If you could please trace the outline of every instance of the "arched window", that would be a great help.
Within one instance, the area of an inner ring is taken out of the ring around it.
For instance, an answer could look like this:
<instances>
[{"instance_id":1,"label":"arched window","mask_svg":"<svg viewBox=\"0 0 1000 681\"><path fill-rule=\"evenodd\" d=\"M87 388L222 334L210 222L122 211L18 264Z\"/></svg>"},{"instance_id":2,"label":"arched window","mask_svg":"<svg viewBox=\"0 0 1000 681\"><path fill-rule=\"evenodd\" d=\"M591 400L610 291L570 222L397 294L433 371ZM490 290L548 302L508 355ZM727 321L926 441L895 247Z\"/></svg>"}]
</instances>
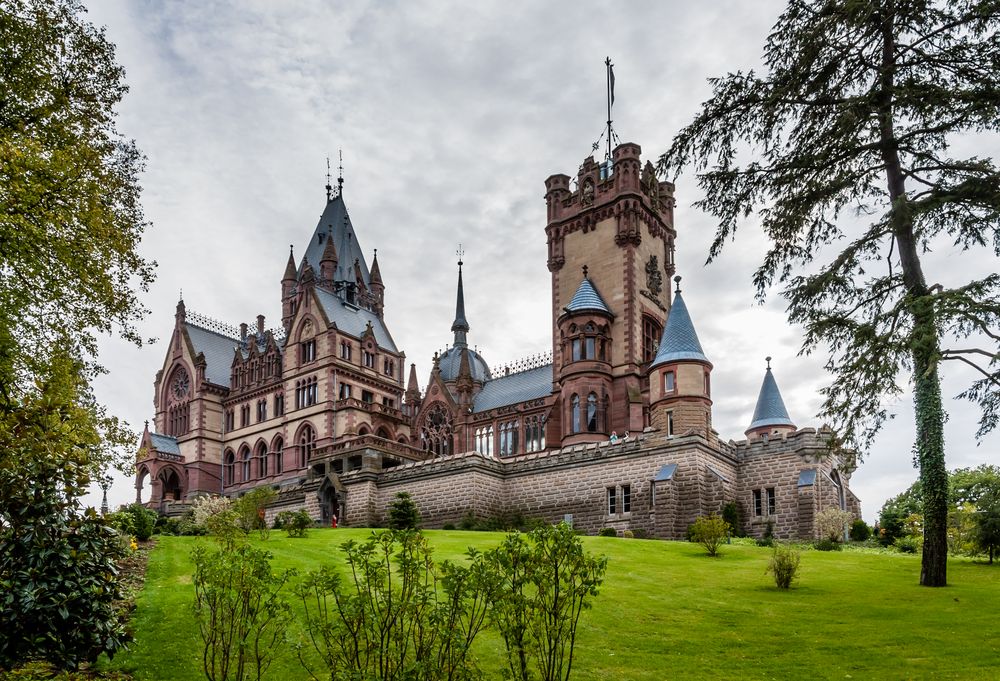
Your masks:
<instances>
[{"instance_id":1,"label":"arched window","mask_svg":"<svg viewBox=\"0 0 1000 681\"><path fill-rule=\"evenodd\" d=\"M307 424L302 430L299 437L299 468L305 468L313 456L315 448L315 433L311 426Z\"/></svg>"},{"instance_id":2,"label":"arched window","mask_svg":"<svg viewBox=\"0 0 1000 681\"><path fill-rule=\"evenodd\" d=\"M587 398L587 432L598 432L598 399L595 393L590 393Z\"/></svg>"},{"instance_id":3,"label":"arched window","mask_svg":"<svg viewBox=\"0 0 1000 681\"><path fill-rule=\"evenodd\" d=\"M268 475L268 463L267 448L265 442L260 442L256 448L255 454L258 464L258 477L263 478Z\"/></svg>"},{"instance_id":4,"label":"arched window","mask_svg":"<svg viewBox=\"0 0 1000 681\"><path fill-rule=\"evenodd\" d=\"M651 362L655 357L658 350L659 344L662 334L662 327L660 323L652 317L643 314L642 321L642 354L643 362Z\"/></svg>"},{"instance_id":5,"label":"arched window","mask_svg":"<svg viewBox=\"0 0 1000 681\"><path fill-rule=\"evenodd\" d=\"M241 448L240 454L241 466L241 481L245 482L251 479L251 456L249 447L245 445Z\"/></svg>"},{"instance_id":6,"label":"arched window","mask_svg":"<svg viewBox=\"0 0 1000 681\"><path fill-rule=\"evenodd\" d=\"M272 449L274 457L274 469L275 475L281 475L283 472L283 440L279 435L272 444Z\"/></svg>"},{"instance_id":7,"label":"arched window","mask_svg":"<svg viewBox=\"0 0 1000 681\"><path fill-rule=\"evenodd\" d=\"M444 406L439 403L433 406L426 414L420 431L421 445L424 450L443 456L451 453L451 439L452 433L451 416Z\"/></svg>"},{"instance_id":8,"label":"arched window","mask_svg":"<svg viewBox=\"0 0 1000 681\"><path fill-rule=\"evenodd\" d=\"M224 477L224 484L228 486L235 483L234 475L235 473L235 455L232 450L227 449L224 456L224 469L223 473Z\"/></svg>"},{"instance_id":9,"label":"arched window","mask_svg":"<svg viewBox=\"0 0 1000 681\"><path fill-rule=\"evenodd\" d=\"M581 431L580 404L580 399L578 395L574 394L571 398L571 414L572 432L576 433Z\"/></svg>"}]
</instances>

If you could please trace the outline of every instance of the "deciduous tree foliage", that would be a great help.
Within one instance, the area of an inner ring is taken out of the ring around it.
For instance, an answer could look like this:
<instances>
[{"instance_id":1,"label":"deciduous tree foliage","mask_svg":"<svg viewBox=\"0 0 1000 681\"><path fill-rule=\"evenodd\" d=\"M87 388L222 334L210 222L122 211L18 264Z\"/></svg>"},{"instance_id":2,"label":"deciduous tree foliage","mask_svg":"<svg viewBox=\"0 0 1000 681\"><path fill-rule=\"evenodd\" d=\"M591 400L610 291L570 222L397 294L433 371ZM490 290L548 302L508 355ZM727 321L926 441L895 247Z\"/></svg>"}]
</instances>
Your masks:
<instances>
[{"instance_id":1,"label":"deciduous tree foliage","mask_svg":"<svg viewBox=\"0 0 1000 681\"><path fill-rule=\"evenodd\" d=\"M104 33L85 20L83 7L75 0L0 0L0 549L0 582L4 596L0 613L0 666L15 665L28 658L42 658L69 668L120 648L127 639L114 605L120 595L115 572L115 534L92 514L83 514L77 500L111 462L126 471L132 463L127 453L136 438L95 400L89 381L102 369L96 364L97 335L115 332L139 344L135 323L144 312L133 288L145 290L152 278L152 266L135 252L146 224L139 203L138 175L144 160L134 144L116 132L114 109L126 91L123 72Z\"/></svg>"},{"instance_id":2,"label":"deciduous tree foliage","mask_svg":"<svg viewBox=\"0 0 1000 681\"><path fill-rule=\"evenodd\" d=\"M709 260L716 258L742 222L755 212L772 246L754 276L759 298L774 285L782 285L791 321L805 326L804 353L826 347L835 381L826 388L821 416L831 419L847 443L863 451L885 420L887 399L902 393L901 376L912 380L916 413L915 463L919 464L926 524L921 584L937 586L946 584L947 475L945 467L939 365L947 359L973 367L978 377L962 395L982 406L979 435L997 427L1000 403L1000 333L1000 277L994 272L946 287L925 276L922 257L930 249L981 250L1000 256L1000 177L993 159L953 154L956 137L1000 129L1000 3L994 0L790 0L765 44L763 73L737 72L712 80L713 95L660 160L660 171L675 174L693 162L706 197L697 204L719 220Z\"/></svg>"}]
</instances>

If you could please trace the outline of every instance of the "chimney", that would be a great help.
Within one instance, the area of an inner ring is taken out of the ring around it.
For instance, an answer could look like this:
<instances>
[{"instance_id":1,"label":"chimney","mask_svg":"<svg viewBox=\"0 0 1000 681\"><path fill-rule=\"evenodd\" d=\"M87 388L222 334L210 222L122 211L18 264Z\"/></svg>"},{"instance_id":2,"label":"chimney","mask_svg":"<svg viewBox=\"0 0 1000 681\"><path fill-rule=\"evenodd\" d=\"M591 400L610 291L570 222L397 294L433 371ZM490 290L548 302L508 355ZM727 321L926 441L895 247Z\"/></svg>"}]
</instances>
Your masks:
<instances>
[{"instance_id":1,"label":"chimney","mask_svg":"<svg viewBox=\"0 0 1000 681\"><path fill-rule=\"evenodd\" d=\"M240 323L240 334L241 342L246 342L248 331L248 323Z\"/></svg>"},{"instance_id":2,"label":"chimney","mask_svg":"<svg viewBox=\"0 0 1000 681\"><path fill-rule=\"evenodd\" d=\"M263 337L264 332L265 328L265 319L264 315L258 315L256 319L257 319L257 331L258 337Z\"/></svg>"}]
</instances>

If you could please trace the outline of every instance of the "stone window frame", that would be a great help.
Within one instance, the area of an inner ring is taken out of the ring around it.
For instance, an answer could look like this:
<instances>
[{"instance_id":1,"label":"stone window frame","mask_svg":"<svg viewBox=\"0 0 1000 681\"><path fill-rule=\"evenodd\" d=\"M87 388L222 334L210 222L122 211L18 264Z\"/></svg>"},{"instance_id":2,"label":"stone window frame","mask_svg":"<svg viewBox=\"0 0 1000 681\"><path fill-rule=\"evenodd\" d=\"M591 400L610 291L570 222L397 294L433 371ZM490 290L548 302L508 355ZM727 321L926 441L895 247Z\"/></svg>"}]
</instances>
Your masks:
<instances>
[{"instance_id":1,"label":"stone window frame","mask_svg":"<svg viewBox=\"0 0 1000 681\"><path fill-rule=\"evenodd\" d=\"M606 517L611 518L625 518L630 517L632 501L635 497L632 493L632 485L630 482L606 487Z\"/></svg>"},{"instance_id":2,"label":"stone window frame","mask_svg":"<svg viewBox=\"0 0 1000 681\"><path fill-rule=\"evenodd\" d=\"M618 516L618 488L615 486L610 486L606 488L606 514L609 516Z\"/></svg>"},{"instance_id":3,"label":"stone window frame","mask_svg":"<svg viewBox=\"0 0 1000 681\"><path fill-rule=\"evenodd\" d=\"M268 476L269 467L267 461L268 450L267 445L263 440L259 440L254 447L254 451L253 458L257 459L257 478L264 478Z\"/></svg>"},{"instance_id":4,"label":"stone window frame","mask_svg":"<svg viewBox=\"0 0 1000 681\"><path fill-rule=\"evenodd\" d=\"M776 491L774 487L765 488L767 507L767 516L772 517L776 515Z\"/></svg>"},{"instance_id":5,"label":"stone window frame","mask_svg":"<svg viewBox=\"0 0 1000 681\"><path fill-rule=\"evenodd\" d=\"M273 439L269 450L274 457L274 475L282 475L284 471L284 463L283 459L284 453L284 444L283 437L279 434Z\"/></svg>"},{"instance_id":6,"label":"stone window frame","mask_svg":"<svg viewBox=\"0 0 1000 681\"><path fill-rule=\"evenodd\" d=\"M352 358L352 346L349 342L345 341L341 341L341 359L350 361Z\"/></svg>"},{"instance_id":7,"label":"stone window frame","mask_svg":"<svg viewBox=\"0 0 1000 681\"><path fill-rule=\"evenodd\" d=\"M252 479L251 451L249 447L246 443L243 443L240 448L237 458L240 463L241 478L241 482L246 482Z\"/></svg>"},{"instance_id":8,"label":"stone window frame","mask_svg":"<svg viewBox=\"0 0 1000 681\"><path fill-rule=\"evenodd\" d=\"M664 395L672 395L677 393L677 380L676 371L673 369L667 369L662 372L662 382Z\"/></svg>"},{"instance_id":9,"label":"stone window frame","mask_svg":"<svg viewBox=\"0 0 1000 681\"><path fill-rule=\"evenodd\" d=\"M311 362L316 360L316 339L311 339L301 343L300 348L300 359L303 364Z\"/></svg>"},{"instance_id":10,"label":"stone window frame","mask_svg":"<svg viewBox=\"0 0 1000 681\"><path fill-rule=\"evenodd\" d=\"M643 312L642 317L642 361L647 364L654 359L658 351L659 345L662 338L663 326L660 322L648 313Z\"/></svg>"},{"instance_id":11,"label":"stone window frame","mask_svg":"<svg viewBox=\"0 0 1000 681\"><path fill-rule=\"evenodd\" d=\"M282 390L274 394L274 416L279 417L284 415L284 394Z\"/></svg>"},{"instance_id":12,"label":"stone window frame","mask_svg":"<svg viewBox=\"0 0 1000 681\"><path fill-rule=\"evenodd\" d=\"M621 500L622 514L631 514L631 484L626 483L626 484L621 485Z\"/></svg>"},{"instance_id":13,"label":"stone window frame","mask_svg":"<svg viewBox=\"0 0 1000 681\"><path fill-rule=\"evenodd\" d=\"M571 324L569 328L569 362L590 361L609 362L608 351L611 342L609 325L589 321L582 325Z\"/></svg>"},{"instance_id":14,"label":"stone window frame","mask_svg":"<svg viewBox=\"0 0 1000 681\"><path fill-rule=\"evenodd\" d=\"M338 391L339 399L351 399L351 384L344 382L340 382Z\"/></svg>"},{"instance_id":15,"label":"stone window frame","mask_svg":"<svg viewBox=\"0 0 1000 681\"><path fill-rule=\"evenodd\" d=\"M307 468L315 452L316 444L316 430L309 422L305 422L299 429L296 438L296 442L298 449L298 459L297 463L299 468Z\"/></svg>"},{"instance_id":16,"label":"stone window frame","mask_svg":"<svg viewBox=\"0 0 1000 681\"><path fill-rule=\"evenodd\" d=\"M752 492L752 508L754 517L757 518L765 517L763 514L763 493L762 489L754 489Z\"/></svg>"},{"instance_id":17,"label":"stone window frame","mask_svg":"<svg viewBox=\"0 0 1000 681\"><path fill-rule=\"evenodd\" d=\"M223 459L223 482L224 486L232 486L235 482L235 469L236 456L234 451L230 448L226 448Z\"/></svg>"}]
</instances>

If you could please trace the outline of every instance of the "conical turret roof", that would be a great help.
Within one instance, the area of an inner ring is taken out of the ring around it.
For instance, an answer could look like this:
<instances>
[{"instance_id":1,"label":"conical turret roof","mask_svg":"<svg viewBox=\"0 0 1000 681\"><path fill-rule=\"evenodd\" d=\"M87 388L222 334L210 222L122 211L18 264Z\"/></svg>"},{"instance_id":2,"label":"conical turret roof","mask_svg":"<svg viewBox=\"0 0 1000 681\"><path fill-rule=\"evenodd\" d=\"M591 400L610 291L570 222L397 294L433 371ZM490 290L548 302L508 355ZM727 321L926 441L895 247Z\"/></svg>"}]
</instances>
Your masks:
<instances>
[{"instance_id":1,"label":"conical turret roof","mask_svg":"<svg viewBox=\"0 0 1000 681\"><path fill-rule=\"evenodd\" d=\"M794 426L789 416L771 369L768 364L759 394L755 410L748 431L753 430L759 427L779 425Z\"/></svg>"},{"instance_id":2,"label":"conical turret roof","mask_svg":"<svg viewBox=\"0 0 1000 681\"><path fill-rule=\"evenodd\" d=\"M376 249L373 259L372 265L370 271L370 283L376 285L381 285L383 284L380 273L380 270L377 258L377 251Z\"/></svg>"},{"instance_id":3,"label":"conical turret roof","mask_svg":"<svg viewBox=\"0 0 1000 681\"><path fill-rule=\"evenodd\" d=\"M597 311L608 314L612 314L609 308L592 283L587 275L585 274L573 297L568 305L564 309L568 312Z\"/></svg>"},{"instance_id":4,"label":"conical turret roof","mask_svg":"<svg viewBox=\"0 0 1000 681\"><path fill-rule=\"evenodd\" d=\"M656 356L651 364L650 368L669 362L689 360L710 362L704 353L680 290L677 290L671 307Z\"/></svg>"}]
</instances>

